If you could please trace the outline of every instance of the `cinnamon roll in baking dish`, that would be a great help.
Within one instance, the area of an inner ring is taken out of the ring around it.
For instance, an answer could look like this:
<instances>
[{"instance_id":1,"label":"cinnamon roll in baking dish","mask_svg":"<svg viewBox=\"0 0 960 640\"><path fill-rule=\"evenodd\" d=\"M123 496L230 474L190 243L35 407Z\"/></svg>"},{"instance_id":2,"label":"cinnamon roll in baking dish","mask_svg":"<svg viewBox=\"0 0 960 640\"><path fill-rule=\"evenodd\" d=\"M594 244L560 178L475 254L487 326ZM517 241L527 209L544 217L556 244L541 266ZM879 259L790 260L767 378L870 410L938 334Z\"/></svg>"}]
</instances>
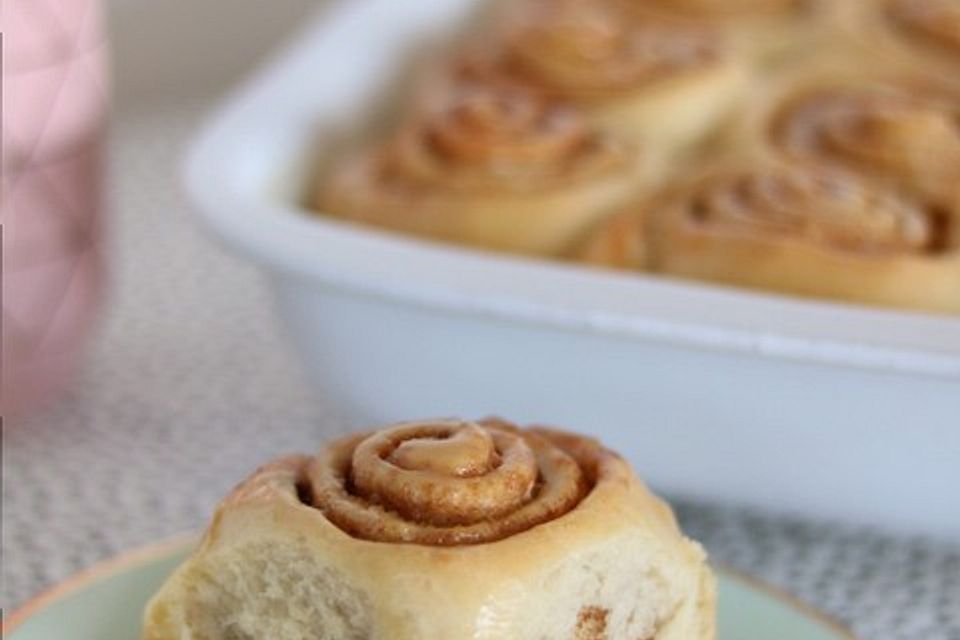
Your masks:
<instances>
[{"instance_id":1,"label":"cinnamon roll in baking dish","mask_svg":"<svg viewBox=\"0 0 960 640\"><path fill-rule=\"evenodd\" d=\"M899 191L936 209L948 228L945 233L952 238L960 213L960 89L909 65L888 64L870 69L869 60L856 56L845 58L831 55L786 72L761 84L735 124L729 129L728 150L819 166L843 169L885 187Z\"/></svg>"},{"instance_id":2,"label":"cinnamon roll in baking dish","mask_svg":"<svg viewBox=\"0 0 960 640\"><path fill-rule=\"evenodd\" d=\"M747 81L748 66L716 29L700 24L680 24L654 16L631 13L615 0L527 0L508 5L497 32L487 36L453 63L453 74L496 82L518 84L575 106L600 126L621 139L641 142L652 154L671 157L695 147L734 106Z\"/></svg>"},{"instance_id":3,"label":"cinnamon roll in baking dish","mask_svg":"<svg viewBox=\"0 0 960 640\"><path fill-rule=\"evenodd\" d=\"M960 251L955 225L949 230L939 210L920 200L847 172L804 165L765 163L713 170L687 184L676 188L658 203L648 222L647 266L656 272L812 296L935 311L960 312Z\"/></svg>"},{"instance_id":4,"label":"cinnamon roll in baking dish","mask_svg":"<svg viewBox=\"0 0 960 640\"><path fill-rule=\"evenodd\" d=\"M953 91L921 76L891 72L849 72L833 61L821 67L812 66L772 81L754 97L725 142L726 154L707 162L697 177L668 187L664 194L599 226L580 253L590 262L639 268L700 279L859 302L943 312L960 313L960 102Z\"/></svg>"},{"instance_id":5,"label":"cinnamon roll in baking dish","mask_svg":"<svg viewBox=\"0 0 960 640\"><path fill-rule=\"evenodd\" d=\"M623 640L708 640L714 637L714 586L700 547L681 536L670 509L643 486L623 459L591 439L545 429L524 430L499 420L413 422L335 441L313 456L292 456L267 464L234 490L218 510L199 548L154 597L147 610L144 640L184 640L356 638L366 640L476 639L481 640L588 639Z\"/></svg>"},{"instance_id":6,"label":"cinnamon roll in baking dish","mask_svg":"<svg viewBox=\"0 0 960 640\"><path fill-rule=\"evenodd\" d=\"M317 199L318 210L334 216L427 237L487 248L550 256L564 251L585 228L648 187L656 159L630 143L616 140L595 128L577 112L523 88L465 82L453 87L406 122L395 134L378 145L341 161L323 181Z\"/></svg>"}]
</instances>

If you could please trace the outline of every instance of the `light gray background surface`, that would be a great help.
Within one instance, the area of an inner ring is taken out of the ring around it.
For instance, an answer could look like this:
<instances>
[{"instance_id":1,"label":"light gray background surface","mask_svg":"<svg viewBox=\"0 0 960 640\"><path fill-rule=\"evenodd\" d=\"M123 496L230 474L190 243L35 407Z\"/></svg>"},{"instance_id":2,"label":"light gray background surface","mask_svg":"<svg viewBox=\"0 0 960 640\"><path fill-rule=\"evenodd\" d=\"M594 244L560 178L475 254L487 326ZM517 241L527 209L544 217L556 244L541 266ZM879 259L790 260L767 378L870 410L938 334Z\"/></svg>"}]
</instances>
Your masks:
<instances>
[{"instance_id":1,"label":"light gray background surface","mask_svg":"<svg viewBox=\"0 0 960 640\"><path fill-rule=\"evenodd\" d=\"M292 352L283 339L259 276L252 267L224 253L196 229L178 189L176 171L184 147L214 100L317 5L305 0L113 0L111 17L118 84L112 150L110 241L111 286L100 329L78 378L61 402L30 418L7 422L4 429L3 544L2 606L13 607L76 570L127 548L202 526L219 497L260 462L281 452L313 450L324 437L339 431L336 419L324 410L324 398L310 391ZM866 640L960 640L960 541L936 541L681 500L676 503L687 531L705 543L713 557L765 578L846 621Z\"/></svg>"}]
</instances>

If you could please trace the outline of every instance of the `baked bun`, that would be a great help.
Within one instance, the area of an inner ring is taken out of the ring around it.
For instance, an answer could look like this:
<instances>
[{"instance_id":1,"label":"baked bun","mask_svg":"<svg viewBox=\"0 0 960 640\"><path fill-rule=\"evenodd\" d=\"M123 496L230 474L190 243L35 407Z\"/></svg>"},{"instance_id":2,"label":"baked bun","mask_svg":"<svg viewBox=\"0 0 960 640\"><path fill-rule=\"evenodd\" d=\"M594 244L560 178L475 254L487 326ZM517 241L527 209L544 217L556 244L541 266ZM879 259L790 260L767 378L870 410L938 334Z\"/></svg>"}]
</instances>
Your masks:
<instances>
[{"instance_id":1,"label":"baked bun","mask_svg":"<svg viewBox=\"0 0 960 640\"><path fill-rule=\"evenodd\" d=\"M945 240L936 211L905 195L844 171L793 164L775 164L769 161L713 170L674 190L658 204L649 221L647 266L652 270L668 274L810 296L931 311L960 312L960 259L956 236Z\"/></svg>"},{"instance_id":2,"label":"baked bun","mask_svg":"<svg viewBox=\"0 0 960 640\"><path fill-rule=\"evenodd\" d=\"M520 640L550 638L625 640L696 640L714 638L714 583L699 546L683 537L668 506L647 491L624 460L591 439L545 429L522 430L500 420L469 421L410 422L334 441L315 456L292 456L267 464L235 489L218 509L201 545L156 594L146 611L144 640L310 639L419 640L426 638Z\"/></svg>"},{"instance_id":3,"label":"baked bun","mask_svg":"<svg viewBox=\"0 0 960 640\"><path fill-rule=\"evenodd\" d=\"M960 101L951 88L901 66L870 71L854 58L836 57L794 69L760 87L724 140L724 152L709 159L687 179L673 183L659 195L598 225L578 252L581 259L595 264L637 269L803 295L929 311L960 313L960 128L956 127Z\"/></svg>"},{"instance_id":4,"label":"baked bun","mask_svg":"<svg viewBox=\"0 0 960 640\"><path fill-rule=\"evenodd\" d=\"M673 23L653 15L631 13L614 0L526 0L508 5L496 30L453 61L452 75L519 85L575 106L596 124L617 138L641 143L650 155L675 159L701 144L714 128L734 108L749 76L749 66L728 44L718 31L702 25Z\"/></svg>"},{"instance_id":5,"label":"baked bun","mask_svg":"<svg viewBox=\"0 0 960 640\"><path fill-rule=\"evenodd\" d=\"M907 245L870 250L872 242L863 244L874 267L870 279L879 290L855 278L851 281L859 290L840 291L842 298L934 311L960 312L960 126L960 89L906 61L871 66L871 58L838 50L838 55L827 55L768 82L751 102L731 136L730 149L771 162L783 161L823 171L848 174L843 184L857 183L861 202L875 201L860 221L869 236L870 223L901 221L884 232L888 240L896 226L913 238ZM875 200L898 201L915 211L909 216L891 216ZM833 281L828 287L840 287L846 276L830 270L817 276L824 281Z\"/></svg>"},{"instance_id":6,"label":"baked bun","mask_svg":"<svg viewBox=\"0 0 960 640\"><path fill-rule=\"evenodd\" d=\"M794 83L778 86L771 94L751 107L751 115L761 119L743 122L754 131L746 133L747 142L771 145L773 151L801 162L840 167L935 203L945 210L956 210L960 203L960 92L926 77L899 71L887 74L834 70L823 72L806 72Z\"/></svg>"},{"instance_id":7,"label":"baked bun","mask_svg":"<svg viewBox=\"0 0 960 640\"><path fill-rule=\"evenodd\" d=\"M572 109L521 88L462 81L428 102L388 139L337 163L323 181L315 204L321 213L402 232L491 249L550 256L562 253L588 226L648 188L657 170L657 160L632 144L614 140Z\"/></svg>"}]
</instances>

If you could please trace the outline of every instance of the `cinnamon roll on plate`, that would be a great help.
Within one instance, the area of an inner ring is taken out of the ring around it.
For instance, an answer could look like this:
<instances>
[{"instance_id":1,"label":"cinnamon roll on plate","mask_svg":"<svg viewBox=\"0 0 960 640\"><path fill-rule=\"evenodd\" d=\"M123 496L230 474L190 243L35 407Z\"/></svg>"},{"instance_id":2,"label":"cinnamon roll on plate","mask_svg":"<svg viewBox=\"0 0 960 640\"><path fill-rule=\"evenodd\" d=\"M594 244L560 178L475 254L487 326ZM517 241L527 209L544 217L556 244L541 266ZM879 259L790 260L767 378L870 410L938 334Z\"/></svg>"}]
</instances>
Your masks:
<instances>
[{"instance_id":1,"label":"cinnamon roll on plate","mask_svg":"<svg viewBox=\"0 0 960 640\"><path fill-rule=\"evenodd\" d=\"M313 456L284 457L260 468L221 504L199 548L154 597L146 612L144 640L263 638L355 638L364 640L598 638L610 640L708 640L714 638L714 583L700 547L682 536L669 507L645 488L624 460L592 439L541 428L521 429L500 420L467 421L443 420L405 423L335 441Z\"/></svg>"},{"instance_id":2,"label":"cinnamon roll on plate","mask_svg":"<svg viewBox=\"0 0 960 640\"><path fill-rule=\"evenodd\" d=\"M462 82L406 121L394 135L376 146L340 161L322 182L315 206L322 213L387 229L484 248L548 256L568 250L570 244L586 228L649 187L655 160L633 145L616 140L595 128L574 110L521 88Z\"/></svg>"},{"instance_id":3,"label":"cinnamon roll on plate","mask_svg":"<svg viewBox=\"0 0 960 640\"><path fill-rule=\"evenodd\" d=\"M507 5L497 28L453 61L450 73L456 77L481 78L489 82L519 85L568 103L583 111L591 120L621 139L640 142L654 156L672 158L699 145L734 107L748 79L749 65L735 53L719 32L705 25L679 24L653 16L637 16L613 0L526 0Z\"/></svg>"}]
</instances>

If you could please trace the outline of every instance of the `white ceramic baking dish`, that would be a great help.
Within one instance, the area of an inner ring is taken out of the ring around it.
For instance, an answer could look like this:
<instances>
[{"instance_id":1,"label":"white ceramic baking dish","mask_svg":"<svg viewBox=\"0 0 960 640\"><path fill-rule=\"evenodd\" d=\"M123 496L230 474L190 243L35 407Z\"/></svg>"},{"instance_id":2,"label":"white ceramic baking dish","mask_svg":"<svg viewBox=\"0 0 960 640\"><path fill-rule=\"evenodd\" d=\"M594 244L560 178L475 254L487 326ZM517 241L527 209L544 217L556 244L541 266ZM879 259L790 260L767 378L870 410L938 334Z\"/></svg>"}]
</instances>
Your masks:
<instances>
[{"instance_id":1,"label":"white ceramic baking dish","mask_svg":"<svg viewBox=\"0 0 960 640\"><path fill-rule=\"evenodd\" d=\"M185 175L188 192L206 223L229 245L261 264L275 289L280 313L324 396L335 399L351 424L435 415L502 415L518 421L547 421L595 434L626 454L656 487L670 492L960 537L960 319L861 308L482 253L347 225L308 214L299 204L310 159L327 134L351 127L397 73L414 44L446 32L462 21L474 0L365 0L340 4L309 26L298 42L238 91L214 117L189 155Z\"/></svg>"}]
</instances>

